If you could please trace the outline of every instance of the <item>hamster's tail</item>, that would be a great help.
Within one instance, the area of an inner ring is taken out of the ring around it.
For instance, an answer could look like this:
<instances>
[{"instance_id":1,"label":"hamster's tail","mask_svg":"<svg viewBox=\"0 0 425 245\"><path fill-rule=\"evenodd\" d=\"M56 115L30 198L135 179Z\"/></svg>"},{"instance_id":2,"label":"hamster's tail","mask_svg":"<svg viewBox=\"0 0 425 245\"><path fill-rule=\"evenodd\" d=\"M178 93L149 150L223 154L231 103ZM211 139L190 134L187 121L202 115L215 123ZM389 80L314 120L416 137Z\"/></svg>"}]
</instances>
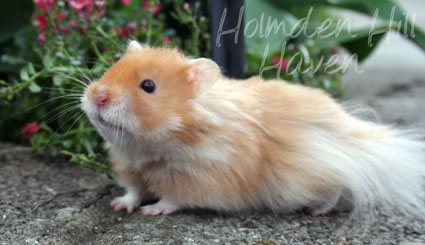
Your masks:
<instances>
[{"instance_id":1,"label":"hamster's tail","mask_svg":"<svg viewBox=\"0 0 425 245\"><path fill-rule=\"evenodd\" d=\"M326 176L331 177L333 182L341 186L344 197L352 203L354 210L353 214L369 214L377 209L386 209L394 211L399 211L405 214L423 219L425 219L425 134L417 130L389 128L372 123L361 122L350 130L349 125L344 125L344 133L340 132L336 135L331 136L327 134L316 131L317 142L315 152L326 159L322 166L328 171Z\"/></svg>"}]
</instances>

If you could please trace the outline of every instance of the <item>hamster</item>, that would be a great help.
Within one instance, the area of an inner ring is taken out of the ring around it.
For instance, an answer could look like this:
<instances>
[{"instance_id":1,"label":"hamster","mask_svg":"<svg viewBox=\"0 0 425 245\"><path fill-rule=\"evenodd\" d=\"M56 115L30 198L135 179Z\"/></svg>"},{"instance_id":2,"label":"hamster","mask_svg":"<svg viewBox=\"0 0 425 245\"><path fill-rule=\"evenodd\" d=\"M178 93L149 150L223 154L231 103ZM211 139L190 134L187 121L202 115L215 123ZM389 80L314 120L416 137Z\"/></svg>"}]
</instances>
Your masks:
<instances>
[{"instance_id":1,"label":"hamster","mask_svg":"<svg viewBox=\"0 0 425 245\"><path fill-rule=\"evenodd\" d=\"M117 211L125 210L130 214L140 206L143 195L148 191L160 199L158 203L141 207L143 215L166 215L183 209L202 208L226 212L237 212L255 210L270 210L277 213L288 212L307 207L311 208L313 216L330 212L341 199L351 202L354 214L369 214L378 208L395 209L417 217L425 217L425 143L421 141L424 135L410 130L402 130L361 120L351 115L339 104L321 90L276 80L264 81L257 77L242 81L230 79L223 76L217 64L210 59L186 57L174 50L148 47L132 40L128 46L126 54L97 81L87 86L82 99L82 108L105 141L118 183L125 188L126 194L113 200L110 205Z\"/></svg>"}]
</instances>

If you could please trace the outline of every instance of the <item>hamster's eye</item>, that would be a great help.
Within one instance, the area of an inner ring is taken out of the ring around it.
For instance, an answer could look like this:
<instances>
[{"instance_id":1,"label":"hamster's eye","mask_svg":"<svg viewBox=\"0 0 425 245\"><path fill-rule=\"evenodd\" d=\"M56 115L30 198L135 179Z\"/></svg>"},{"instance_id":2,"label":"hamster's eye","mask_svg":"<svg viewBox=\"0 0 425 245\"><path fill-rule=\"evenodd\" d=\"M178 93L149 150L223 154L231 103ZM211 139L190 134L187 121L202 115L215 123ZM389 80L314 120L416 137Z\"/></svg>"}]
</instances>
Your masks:
<instances>
[{"instance_id":1,"label":"hamster's eye","mask_svg":"<svg viewBox=\"0 0 425 245\"><path fill-rule=\"evenodd\" d=\"M140 85L140 88L144 90L145 92L149 93L153 93L155 90L155 83L150 79L146 79L142 81Z\"/></svg>"}]
</instances>

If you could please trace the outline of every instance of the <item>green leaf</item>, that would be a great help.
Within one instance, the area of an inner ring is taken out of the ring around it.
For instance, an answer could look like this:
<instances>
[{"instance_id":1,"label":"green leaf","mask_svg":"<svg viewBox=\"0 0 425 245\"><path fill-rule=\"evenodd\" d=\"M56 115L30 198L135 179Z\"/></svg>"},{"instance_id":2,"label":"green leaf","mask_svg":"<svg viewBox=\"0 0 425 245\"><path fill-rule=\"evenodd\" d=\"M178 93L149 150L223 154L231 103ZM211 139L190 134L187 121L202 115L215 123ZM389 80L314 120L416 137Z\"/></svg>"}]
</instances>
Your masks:
<instances>
[{"instance_id":1,"label":"green leaf","mask_svg":"<svg viewBox=\"0 0 425 245\"><path fill-rule=\"evenodd\" d=\"M20 72L20 78L24 81L30 80L29 79L29 77L28 72L26 67L25 67L21 69Z\"/></svg>"},{"instance_id":2,"label":"green leaf","mask_svg":"<svg viewBox=\"0 0 425 245\"><path fill-rule=\"evenodd\" d=\"M37 93L42 91L42 88L39 86L34 82L32 82L29 87L29 90L34 93Z\"/></svg>"},{"instance_id":3,"label":"green leaf","mask_svg":"<svg viewBox=\"0 0 425 245\"><path fill-rule=\"evenodd\" d=\"M267 0L271 3L283 10L293 7L298 7L303 6L307 7L316 6L327 6L344 8L356 11L370 16L382 21L384 25L389 26L391 21L393 22L392 29L397 31L411 34L412 32L416 35L409 35L406 37L412 41L425 51L425 32L413 24L406 16L406 12L398 2L391 0L312 0ZM345 46L352 50L356 47L360 47L362 42L366 45L365 39L351 40L351 45L347 44ZM362 56L369 54L374 48L366 48L365 50L361 50ZM398 30L396 26L400 23L400 27L406 27L406 30ZM376 34L378 41L382 36L381 34Z\"/></svg>"},{"instance_id":4,"label":"green leaf","mask_svg":"<svg viewBox=\"0 0 425 245\"><path fill-rule=\"evenodd\" d=\"M358 61L360 62L366 59L378 45L379 41L386 35L384 33L380 33L382 34L375 35L370 44L366 44L368 43L369 36L364 36L361 38L350 41L344 42L343 41L342 46L352 53L358 54L357 55Z\"/></svg>"},{"instance_id":5,"label":"green leaf","mask_svg":"<svg viewBox=\"0 0 425 245\"><path fill-rule=\"evenodd\" d=\"M72 141L70 140L64 140L62 144L64 147L68 149L71 148L72 145Z\"/></svg>"},{"instance_id":6,"label":"green leaf","mask_svg":"<svg viewBox=\"0 0 425 245\"><path fill-rule=\"evenodd\" d=\"M54 85L58 86L58 87L62 85L64 80L63 78L58 76L54 76L53 79L53 81Z\"/></svg>"},{"instance_id":7,"label":"green leaf","mask_svg":"<svg viewBox=\"0 0 425 245\"><path fill-rule=\"evenodd\" d=\"M29 63L27 67L28 67L28 71L30 75L34 75L36 73L34 67L32 63Z\"/></svg>"},{"instance_id":8,"label":"green leaf","mask_svg":"<svg viewBox=\"0 0 425 245\"><path fill-rule=\"evenodd\" d=\"M297 20L292 14L283 9L276 8L274 5L266 1L246 1L245 35L245 39L248 46L257 48L261 53L269 43L270 47L270 50L275 50L280 49L282 43L290 37L282 34L283 28L286 32L290 32ZM267 26L269 28L263 28Z\"/></svg>"},{"instance_id":9,"label":"green leaf","mask_svg":"<svg viewBox=\"0 0 425 245\"><path fill-rule=\"evenodd\" d=\"M47 55L43 57L43 63L44 67L49 68L54 67L54 64L56 59L53 57Z\"/></svg>"},{"instance_id":10,"label":"green leaf","mask_svg":"<svg viewBox=\"0 0 425 245\"><path fill-rule=\"evenodd\" d=\"M382 37L386 33L381 33L373 36L369 42L370 32L370 28L369 27L365 28L359 28L354 30L346 29L345 28L340 30L334 34L326 37L319 37L316 41L324 48L328 48L332 46L337 44L341 44L346 47L353 52L363 52L364 55L377 46L377 44ZM386 24L380 24L376 25L376 29L382 29L386 27ZM361 49L365 49L365 51L359 50Z\"/></svg>"}]
</instances>

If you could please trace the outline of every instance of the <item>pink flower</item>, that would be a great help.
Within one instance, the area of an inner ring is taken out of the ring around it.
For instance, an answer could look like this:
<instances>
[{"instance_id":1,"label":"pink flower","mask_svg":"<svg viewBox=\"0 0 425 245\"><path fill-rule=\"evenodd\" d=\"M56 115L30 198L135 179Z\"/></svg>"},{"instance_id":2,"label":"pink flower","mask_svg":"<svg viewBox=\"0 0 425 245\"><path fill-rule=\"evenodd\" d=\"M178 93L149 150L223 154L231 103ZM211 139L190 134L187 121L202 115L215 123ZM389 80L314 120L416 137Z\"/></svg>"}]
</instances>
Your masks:
<instances>
[{"instance_id":1,"label":"pink flower","mask_svg":"<svg viewBox=\"0 0 425 245\"><path fill-rule=\"evenodd\" d=\"M171 43L171 39L167 37L163 37L162 39L165 45L166 44L170 44Z\"/></svg>"},{"instance_id":2,"label":"pink flower","mask_svg":"<svg viewBox=\"0 0 425 245\"><path fill-rule=\"evenodd\" d=\"M41 32L41 34L40 32L37 38L40 42L44 44L46 40L46 35L45 34Z\"/></svg>"},{"instance_id":3,"label":"pink flower","mask_svg":"<svg viewBox=\"0 0 425 245\"><path fill-rule=\"evenodd\" d=\"M22 129L22 138L24 139L28 139L32 137L35 133L39 131L40 127L40 126L37 122L33 122L31 123L27 123L25 127L25 128Z\"/></svg>"},{"instance_id":4,"label":"pink flower","mask_svg":"<svg viewBox=\"0 0 425 245\"><path fill-rule=\"evenodd\" d=\"M86 3L81 1L75 0L70 0L69 3L70 5L76 9L76 11L80 11L84 8L85 4Z\"/></svg>"},{"instance_id":5,"label":"pink flower","mask_svg":"<svg viewBox=\"0 0 425 245\"><path fill-rule=\"evenodd\" d=\"M34 0L34 3L38 6L45 12L52 6L55 4L55 0Z\"/></svg>"},{"instance_id":6,"label":"pink flower","mask_svg":"<svg viewBox=\"0 0 425 245\"><path fill-rule=\"evenodd\" d=\"M122 4L125 4L123 5L127 6L131 4L131 0L121 0Z\"/></svg>"},{"instance_id":7,"label":"pink flower","mask_svg":"<svg viewBox=\"0 0 425 245\"><path fill-rule=\"evenodd\" d=\"M149 11L150 7L150 3L145 0L141 0L143 1L141 3L144 8Z\"/></svg>"},{"instance_id":8,"label":"pink flower","mask_svg":"<svg viewBox=\"0 0 425 245\"><path fill-rule=\"evenodd\" d=\"M77 14L85 8L88 12L92 11L93 7L93 0L69 0L69 4L74 8L75 8L75 13L77 13Z\"/></svg>"},{"instance_id":9,"label":"pink flower","mask_svg":"<svg viewBox=\"0 0 425 245\"><path fill-rule=\"evenodd\" d=\"M147 11L151 13L156 14L161 11L162 7L162 3L161 5L160 3L153 7L152 7L148 1L144 0L142 0L141 5L142 3L142 5Z\"/></svg>"},{"instance_id":10,"label":"pink flower","mask_svg":"<svg viewBox=\"0 0 425 245\"><path fill-rule=\"evenodd\" d=\"M282 71L286 71L287 67L288 67L289 59L287 58L282 59L278 56L274 56L273 58L272 56L272 63L275 65L279 65L279 69L284 70Z\"/></svg>"},{"instance_id":11,"label":"pink flower","mask_svg":"<svg viewBox=\"0 0 425 245\"><path fill-rule=\"evenodd\" d=\"M57 16L58 19L60 20L65 18L68 16L64 13L59 13Z\"/></svg>"},{"instance_id":12,"label":"pink flower","mask_svg":"<svg viewBox=\"0 0 425 245\"><path fill-rule=\"evenodd\" d=\"M183 9L186 10L190 8L190 4L188 2L184 2L183 5Z\"/></svg>"},{"instance_id":13,"label":"pink flower","mask_svg":"<svg viewBox=\"0 0 425 245\"><path fill-rule=\"evenodd\" d=\"M128 22L127 25L128 28L134 30L138 27L137 26L136 22Z\"/></svg>"},{"instance_id":14,"label":"pink flower","mask_svg":"<svg viewBox=\"0 0 425 245\"><path fill-rule=\"evenodd\" d=\"M44 14L40 14L36 16L35 19L37 22L37 27L39 31L40 32L46 28L47 28L48 24L46 16Z\"/></svg>"},{"instance_id":15,"label":"pink flower","mask_svg":"<svg viewBox=\"0 0 425 245\"><path fill-rule=\"evenodd\" d=\"M75 29L79 29L77 28L79 27L77 22L75 21L71 21L70 24L71 28Z\"/></svg>"},{"instance_id":16,"label":"pink flower","mask_svg":"<svg viewBox=\"0 0 425 245\"><path fill-rule=\"evenodd\" d=\"M69 34L69 30L68 27L62 26L60 26L59 29L59 31L64 33Z\"/></svg>"},{"instance_id":17,"label":"pink flower","mask_svg":"<svg viewBox=\"0 0 425 245\"><path fill-rule=\"evenodd\" d=\"M155 6L152 11L154 13L152 14L156 14L161 11L162 7L162 4L159 4Z\"/></svg>"},{"instance_id":18,"label":"pink flower","mask_svg":"<svg viewBox=\"0 0 425 245\"><path fill-rule=\"evenodd\" d=\"M276 64L280 62L280 57L279 56L276 56L272 57L272 63L276 65Z\"/></svg>"},{"instance_id":19,"label":"pink flower","mask_svg":"<svg viewBox=\"0 0 425 245\"><path fill-rule=\"evenodd\" d=\"M127 24L127 28L129 35L134 35L136 28L137 30L137 26L136 22L130 22Z\"/></svg>"}]
</instances>

